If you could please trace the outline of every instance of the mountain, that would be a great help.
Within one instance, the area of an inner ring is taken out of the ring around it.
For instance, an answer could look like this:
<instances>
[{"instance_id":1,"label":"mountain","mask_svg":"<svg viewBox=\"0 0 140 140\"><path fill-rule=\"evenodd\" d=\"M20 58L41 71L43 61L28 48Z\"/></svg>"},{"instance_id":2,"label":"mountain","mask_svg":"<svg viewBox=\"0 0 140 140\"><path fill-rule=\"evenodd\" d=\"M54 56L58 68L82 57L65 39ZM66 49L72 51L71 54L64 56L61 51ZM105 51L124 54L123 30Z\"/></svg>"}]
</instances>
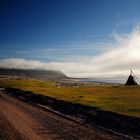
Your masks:
<instances>
[{"instance_id":1,"label":"mountain","mask_svg":"<svg viewBox=\"0 0 140 140\"><path fill-rule=\"evenodd\" d=\"M21 69L12 69L0 68L0 76L12 76L23 77L32 78L45 80L50 79L63 79L67 78L65 74L60 71L46 70L27 70L23 69L25 70Z\"/></svg>"}]
</instances>

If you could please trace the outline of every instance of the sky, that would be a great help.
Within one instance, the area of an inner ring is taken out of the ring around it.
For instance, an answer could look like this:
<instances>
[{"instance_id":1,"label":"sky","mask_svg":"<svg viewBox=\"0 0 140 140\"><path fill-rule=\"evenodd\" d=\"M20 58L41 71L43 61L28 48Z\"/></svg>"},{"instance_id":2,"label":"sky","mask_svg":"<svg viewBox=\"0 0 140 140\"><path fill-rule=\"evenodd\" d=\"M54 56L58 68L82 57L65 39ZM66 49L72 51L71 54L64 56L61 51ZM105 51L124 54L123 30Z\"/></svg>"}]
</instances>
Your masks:
<instances>
[{"instance_id":1,"label":"sky","mask_svg":"<svg viewBox=\"0 0 140 140\"><path fill-rule=\"evenodd\" d=\"M0 0L0 67L9 68L36 69L46 69L59 70L71 77L95 77L99 78L103 77L120 78L129 74L129 69L132 68L137 75L140 75L140 23L140 0L62 0Z\"/></svg>"}]
</instances>

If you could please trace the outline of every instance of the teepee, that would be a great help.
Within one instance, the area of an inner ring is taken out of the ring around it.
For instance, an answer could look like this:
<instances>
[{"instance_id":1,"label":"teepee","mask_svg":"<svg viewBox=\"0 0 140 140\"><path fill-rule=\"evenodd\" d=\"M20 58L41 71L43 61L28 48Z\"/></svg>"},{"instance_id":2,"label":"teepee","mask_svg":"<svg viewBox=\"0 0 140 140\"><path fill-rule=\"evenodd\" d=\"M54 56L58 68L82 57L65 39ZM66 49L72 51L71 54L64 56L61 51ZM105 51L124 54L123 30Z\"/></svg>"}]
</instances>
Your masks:
<instances>
[{"instance_id":1,"label":"teepee","mask_svg":"<svg viewBox=\"0 0 140 140\"><path fill-rule=\"evenodd\" d=\"M130 74L125 84L126 85L138 85L138 82L136 81L138 81L136 76L133 72L132 69L130 73Z\"/></svg>"}]
</instances>

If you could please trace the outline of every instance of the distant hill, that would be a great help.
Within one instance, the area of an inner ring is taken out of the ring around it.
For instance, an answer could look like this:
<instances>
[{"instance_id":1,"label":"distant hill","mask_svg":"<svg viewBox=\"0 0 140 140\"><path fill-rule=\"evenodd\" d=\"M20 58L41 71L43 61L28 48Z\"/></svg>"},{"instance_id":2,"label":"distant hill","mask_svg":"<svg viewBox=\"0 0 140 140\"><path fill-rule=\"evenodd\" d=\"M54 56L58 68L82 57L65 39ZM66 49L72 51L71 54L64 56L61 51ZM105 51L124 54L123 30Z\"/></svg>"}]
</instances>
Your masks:
<instances>
[{"instance_id":1,"label":"distant hill","mask_svg":"<svg viewBox=\"0 0 140 140\"><path fill-rule=\"evenodd\" d=\"M63 79L67 78L65 74L60 71L46 70L31 70L15 69L10 69L0 68L0 76L5 76L3 75L7 76L11 76L24 77L30 78L41 79L45 80L50 79Z\"/></svg>"}]
</instances>

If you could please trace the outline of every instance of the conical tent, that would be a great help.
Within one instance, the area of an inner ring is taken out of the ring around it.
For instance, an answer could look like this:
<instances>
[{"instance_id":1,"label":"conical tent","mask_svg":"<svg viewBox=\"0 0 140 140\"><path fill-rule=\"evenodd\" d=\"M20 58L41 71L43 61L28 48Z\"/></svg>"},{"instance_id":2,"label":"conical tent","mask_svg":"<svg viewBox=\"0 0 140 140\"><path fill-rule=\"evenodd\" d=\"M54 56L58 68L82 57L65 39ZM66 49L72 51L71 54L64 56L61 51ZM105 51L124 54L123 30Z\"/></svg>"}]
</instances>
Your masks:
<instances>
[{"instance_id":1,"label":"conical tent","mask_svg":"<svg viewBox=\"0 0 140 140\"><path fill-rule=\"evenodd\" d=\"M138 85L138 83L136 81L135 75L133 76L134 73L133 73L131 69L131 72L125 84L126 85Z\"/></svg>"}]
</instances>

